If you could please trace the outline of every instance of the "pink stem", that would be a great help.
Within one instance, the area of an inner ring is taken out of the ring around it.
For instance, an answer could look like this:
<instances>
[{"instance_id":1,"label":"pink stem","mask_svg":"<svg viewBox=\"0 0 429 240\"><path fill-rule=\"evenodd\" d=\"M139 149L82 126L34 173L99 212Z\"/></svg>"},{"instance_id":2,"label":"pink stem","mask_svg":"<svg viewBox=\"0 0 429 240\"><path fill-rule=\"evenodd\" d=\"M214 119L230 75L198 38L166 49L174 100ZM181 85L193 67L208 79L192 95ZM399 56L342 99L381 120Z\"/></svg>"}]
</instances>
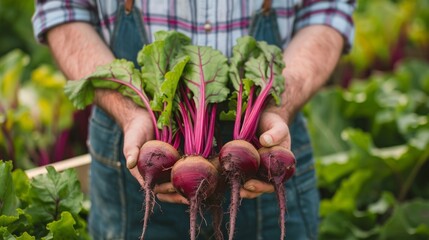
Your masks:
<instances>
[{"instance_id":1,"label":"pink stem","mask_svg":"<svg viewBox=\"0 0 429 240\"><path fill-rule=\"evenodd\" d=\"M176 133L173 138L173 139L172 143L173 142L172 146L176 149L178 149L180 145L180 141L181 137L180 139L180 134Z\"/></svg>"},{"instance_id":2,"label":"pink stem","mask_svg":"<svg viewBox=\"0 0 429 240\"><path fill-rule=\"evenodd\" d=\"M194 118L195 120L195 106L193 101L191 102L188 97L188 95L190 92L189 88L186 89L186 92L184 88L180 88L181 93L183 97L180 99L183 100L186 105L187 108L193 120Z\"/></svg>"},{"instance_id":3,"label":"pink stem","mask_svg":"<svg viewBox=\"0 0 429 240\"><path fill-rule=\"evenodd\" d=\"M256 87L256 85L253 85L250 90L249 95L247 102L246 110L244 114L244 118L243 121L241 128L240 135L239 133L238 139L244 139L243 136L243 128L248 125L247 122L250 114L253 107L253 102L254 94Z\"/></svg>"},{"instance_id":4,"label":"pink stem","mask_svg":"<svg viewBox=\"0 0 429 240\"><path fill-rule=\"evenodd\" d=\"M55 162L59 161L63 159L65 155L68 143L69 136L70 134L70 129L62 131L59 135L58 135L56 143L54 144L53 161Z\"/></svg>"},{"instance_id":5,"label":"pink stem","mask_svg":"<svg viewBox=\"0 0 429 240\"><path fill-rule=\"evenodd\" d=\"M44 166L50 163L51 163L50 160L49 154L48 154L47 150L41 149L39 149L39 158L40 156L39 162L39 166Z\"/></svg>"},{"instance_id":6,"label":"pink stem","mask_svg":"<svg viewBox=\"0 0 429 240\"><path fill-rule=\"evenodd\" d=\"M203 68L202 69L203 63L201 57L200 47L199 49L198 47L199 67L200 80L199 89L200 93L196 110L196 115L195 126L194 130L195 138L196 152L200 154L203 152L204 148L204 127L206 111L205 87L205 80Z\"/></svg>"},{"instance_id":7,"label":"pink stem","mask_svg":"<svg viewBox=\"0 0 429 240\"><path fill-rule=\"evenodd\" d=\"M271 62L270 67L270 76L268 82L266 86L261 92L258 98L255 102L255 105L253 106L247 122L244 125L242 130L242 135L244 139L247 139L252 136L252 133L254 133L257 126L257 120L258 122L260 116L261 110L270 91L272 86L274 77L273 74L273 62Z\"/></svg>"},{"instance_id":8,"label":"pink stem","mask_svg":"<svg viewBox=\"0 0 429 240\"><path fill-rule=\"evenodd\" d=\"M192 131L191 131L193 127L191 122L189 121L187 112L185 106L181 103L179 104L182 116L184 128L185 146L185 154L189 155L195 153L195 146L194 141L195 143L195 137L192 133Z\"/></svg>"},{"instance_id":9,"label":"pink stem","mask_svg":"<svg viewBox=\"0 0 429 240\"><path fill-rule=\"evenodd\" d=\"M243 84L241 83L239 87L238 97L237 99L236 118L234 126L234 130L233 137L234 139L238 139L241 125L241 121L242 113L241 115L242 107L242 100L243 88Z\"/></svg>"},{"instance_id":10,"label":"pink stem","mask_svg":"<svg viewBox=\"0 0 429 240\"><path fill-rule=\"evenodd\" d=\"M168 141L170 144L173 140L173 133L171 121L169 125L168 137Z\"/></svg>"},{"instance_id":11,"label":"pink stem","mask_svg":"<svg viewBox=\"0 0 429 240\"><path fill-rule=\"evenodd\" d=\"M206 138L207 140L203 154L204 157L207 158L209 157L212 150L213 144L214 133L215 127L216 113L217 108L217 104L213 104L213 108L212 106L211 111L210 122L206 125L209 126L207 138Z\"/></svg>"},{"instance_id":12,"label":"pink stem","mask_svg":"<svg viewBox=\"0 0 429 240\"><path fill-rule=\"evenodd\" d=\"M150 105L149 100L145 93L130 83L117 79L113 78L107 78L107 80L122 84L130 88L136 93L137 93L143 102L151 118L155 134L155 138L159 141L160 137L159 131L157 127L157 120L154 113L151 108Z\"/></svg>"},{"instance_id":13,"label":"pink stem","mask_svg":"<svg viewBox=\"0 0 429 240\"><path fill-rule=\"evenodd\" d=\"M174 139L174 144L173 146L177 149L179 147L180 143L180 135L185 136L185 130L183 124L184 126L184 124L181 118L180 119L180 114L177 114L176 117L176 122L178 126L178 132L174 135L175 141ZM179 106L180 108L180 103Z\"/></svg>"},{"instance_id":14,"label":"pink stem","mask_svg":"<svg viewBox=\"0 0 429 240\"><path fill-rule=\"evenodd\" d=\"M259 139L255 136L253 134L253 138L251 139L251 143L258 149L262 147L262 146L259 141Z\"/></svg>"}]
</instances>

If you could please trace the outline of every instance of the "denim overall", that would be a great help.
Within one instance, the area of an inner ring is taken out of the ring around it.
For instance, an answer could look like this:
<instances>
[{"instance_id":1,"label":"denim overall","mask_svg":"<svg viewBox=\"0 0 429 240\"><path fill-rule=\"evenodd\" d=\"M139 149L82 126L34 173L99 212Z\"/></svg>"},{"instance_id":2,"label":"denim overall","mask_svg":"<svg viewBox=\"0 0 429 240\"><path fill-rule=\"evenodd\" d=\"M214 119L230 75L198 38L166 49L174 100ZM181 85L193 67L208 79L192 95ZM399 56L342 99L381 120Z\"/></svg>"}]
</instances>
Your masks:
<instances>
[{"instance_id":1,"label":"denim overall","mask_svg":"<svg viewBox=\"0 0 429 240\"><path fill-rule=\"evenodd\" d=\"M89 144L92 161L90 175L90 190L91 206L89 220L89 229L93 239L139 239L142 226L144 193L138 183L127 169L123 152L123 134L117 124L100 108L94 107L90 121ZM313 155L303 116L299 112L290 128L292 139L292 150L297 159L297 167L295 175L286 184L287 203L286 230L286 239L294 240L307 239L316 239L317 235L319 195L316 186ZM274 194L264 194L255 199L242 199L238 213L236 227L235 239L249 240L256 239L278 239L280 235L280 229L278 223L279 210L277 200ZM188 206L184 205L166 203L158 201L150 218L145 236L149 240L155 239L166 240L189 239L189 223ZM147 41L139 11L135 6L130 12L126 12L122 4L118 10L117 23L111 43L111 48L117 58L124 58L135 61L137 53ZM249 31L256 39L279 45L280 40L275 13L272 9L268 14L261 11L255 14ZM205 221L200 225L198 239L209 239L213 234L210 216L205 217ZM227 232L229 196L224 204L223 235L227 237ZM232 130L225 127L222 132L231 134Z\"/></svg>"}]
</instances>

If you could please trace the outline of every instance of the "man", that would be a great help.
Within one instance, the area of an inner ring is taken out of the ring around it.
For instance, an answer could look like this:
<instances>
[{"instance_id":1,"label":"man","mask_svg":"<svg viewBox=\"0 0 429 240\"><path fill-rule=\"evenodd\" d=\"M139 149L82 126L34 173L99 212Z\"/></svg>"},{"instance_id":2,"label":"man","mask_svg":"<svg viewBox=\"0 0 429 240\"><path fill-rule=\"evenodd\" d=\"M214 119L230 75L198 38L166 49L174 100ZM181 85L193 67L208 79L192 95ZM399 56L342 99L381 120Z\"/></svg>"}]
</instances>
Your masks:
<instances>
[{"instance_id":1,"label":"man","mask_svg":"<svg viewBox=\"0 0 429 240\"><path fill-rule=\"evenodd\" d=\"M285 89L280 106L268 106L261 115L259 127L261 144L267 147L277 145L292 149L297 159L297 170L295 175L286 185L288 202L287 239L317 239L318 200L311 147L303 118L299 110L325 83L342 53L350 48L353 36L353 25L351 15L354 8L354 1L309 1L297 0L269 1L265 0L245 1L241 0L185 1L164 0L118 1L74 0L60 1L37 1L33 23L37 39L48 45L60 68L68 79L79 79L93 72L97 66L110 63L115 57L134 60L138 50L152 39L157 30L177 30L189 36L195 45L209 45L229 56L236 39L243 35L249 34L283 47L286 67L283 72L285 79ZM142 197L139 190L143 180L135 167L140 147L148 140L153 139L153 130L146 110L138 107L130 100L111 90L97 90L90 126L89 147L93 159L91 169L91 213L89 221L90 232L95 239L136 239L140 234ZM274 239L279 237L278 211L272 185L252 179L245 183L239 195L244 198L240 207L235 235L236 239ZM159 204L151 217L146 235L147 239L188 239L189 225L186 210L186 199L176 193L170 182L155 187ZM203 238L210 237L214 230L202 223L199 236Z\"/></svg>"}]
</instances>

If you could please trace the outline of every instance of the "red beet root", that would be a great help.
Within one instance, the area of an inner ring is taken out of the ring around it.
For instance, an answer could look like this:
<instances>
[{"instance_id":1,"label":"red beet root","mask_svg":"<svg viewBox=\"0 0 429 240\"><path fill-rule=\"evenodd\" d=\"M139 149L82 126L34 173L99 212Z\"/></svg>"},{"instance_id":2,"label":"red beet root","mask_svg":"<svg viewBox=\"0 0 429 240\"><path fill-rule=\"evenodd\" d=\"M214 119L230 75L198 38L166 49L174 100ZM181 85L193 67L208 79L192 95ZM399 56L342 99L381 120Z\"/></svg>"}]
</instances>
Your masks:
<instances>
[{"instance_id":1,"label":"red beet root","mask_svg":"<svg viewBox=\"0 0 429 240\"><path fill-rule=\"evenodd\" d=\"M258 151L249 142L242 140L232 140L224 145L220 151L219 158L222 168L223 173L227 180L231 186L231 198L229 210L230 211L229 234L229 239L232 240L234 235L236 218L240 201L240 187L246 180L256 175L259 167L259 163L260 159Z\"/></svg>"},{"instance_id":2,"label":"red beet root","mask_svg":"<svg viewBox=\"0 0 429 240\"><path fill-rule=\"evenodd\" d=\"M218 179L218 172L214 166L208 160L201 156L196 155L194 156L188 156L179 160L173 167L171 175L171 181L176 190L188 200L190 204L190 236L191 240L196 240L196 227L197 213L202 214L201 206L203 201L209 198L216 190Z\"/></svg>"},{"instance_id":3,"label":"red beet root","mask_svg":"<svg viewBox=\"0 0 429 240\"><path fill-rule=\"evenodd\" d=\"M292 152L287 149L283 147L277 146L269 148L260 148L258 151L260 155L261 159L259 173L259 177L265 181L274 184L275 190L278 200L280 212L279 217L279 222L281 226L281 235L280 239L285 239L285 224L286 202L284 183L294 175L295 169L296 160Z\"/></svg>"},{"instance_id":4,"label":"red beet root","mask_svg":"<svg viewBox=\"0 0 429 240\"><path fill-rule=\"evenodd\" d=\"M140 174L143 176L144 182L143 188L145 192L145 210L143 227L141 239L143 239L147 226L149 216L153 209L155 201L153 189L156 184L164 183L169 181L172 167L180 157L180 155L174 147L165 142L157 140L152 140L147 142L142 146L139 157L137 166Z\"/></svg>"}]
</instances>

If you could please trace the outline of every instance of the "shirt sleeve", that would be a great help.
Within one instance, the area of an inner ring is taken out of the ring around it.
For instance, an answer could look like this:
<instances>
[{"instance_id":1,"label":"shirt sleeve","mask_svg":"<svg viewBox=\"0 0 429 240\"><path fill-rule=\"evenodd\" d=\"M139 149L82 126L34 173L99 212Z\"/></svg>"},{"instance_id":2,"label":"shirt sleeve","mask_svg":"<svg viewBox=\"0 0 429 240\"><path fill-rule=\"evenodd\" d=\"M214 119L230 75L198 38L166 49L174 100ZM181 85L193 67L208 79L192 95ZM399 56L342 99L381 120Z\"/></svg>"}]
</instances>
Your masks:
<instances>
[{"instance_id":1,"label":"shirt sleeve","mask_svg":"<svg viewBox=\"0 0 429 240\"><path fill-rule=\"evenodd\" d=\"M34 34L38 42L42 43L46 43L46 38L45 33L50 29L58 25L69 22L82 21L92 23L96 23L96 15L95 6L91 0L36 0L35 11L32 18L32 22Z\"/></svg>"},{"instance_id":2,"label":"shirt sleeve","mask_svg":"<svg viewBox=\"0 0 429 240\"><path fill-rule=\"evenodd\" d=\"M304 0L302 6L297 11L296 16L296 20L294 24L294 33L307 26L320 24L329 26L335 29L343 36L345 40L344 53L349 52L354 40L354 33L353 12L355 8L355 1L340 0L334 1L326 1Z\"/></svg>"}]
</instances>

